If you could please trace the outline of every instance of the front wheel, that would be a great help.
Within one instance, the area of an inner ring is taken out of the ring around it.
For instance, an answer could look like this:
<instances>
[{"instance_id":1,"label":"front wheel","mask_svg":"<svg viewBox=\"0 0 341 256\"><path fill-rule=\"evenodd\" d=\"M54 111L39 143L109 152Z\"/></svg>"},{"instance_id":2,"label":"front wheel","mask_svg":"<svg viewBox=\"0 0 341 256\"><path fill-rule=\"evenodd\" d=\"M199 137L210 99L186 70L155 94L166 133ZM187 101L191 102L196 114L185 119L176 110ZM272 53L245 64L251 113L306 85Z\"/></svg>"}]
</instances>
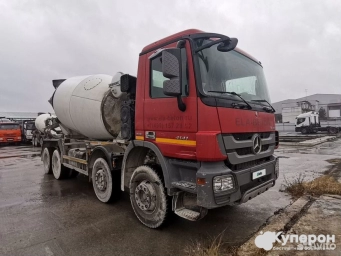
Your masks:
<instances>
[{"instance_id":1,"label":"front wheel","mask_svg":"<svg viewBox=\"0 0 341 256\"><path fill-rule=\"evenodd\" d=\"M138 219L146 226L150 228L157 228L163 225L169 217L170 206L164 186L162 180L154 169L148 166L141 166L136 169L132 175L130 182L130 199L132 207Z\"/></svg>"},{"instance_id":2,"label":"front wheel","mask_svg":"<svg viewBox=\"0 0 341 256\"><path fill-rule=\"evenodd\" d=\"M303 134L307 134L308 132L309 131L305 128L302 128L301 133Z\"/></svg>"}]
</instances>

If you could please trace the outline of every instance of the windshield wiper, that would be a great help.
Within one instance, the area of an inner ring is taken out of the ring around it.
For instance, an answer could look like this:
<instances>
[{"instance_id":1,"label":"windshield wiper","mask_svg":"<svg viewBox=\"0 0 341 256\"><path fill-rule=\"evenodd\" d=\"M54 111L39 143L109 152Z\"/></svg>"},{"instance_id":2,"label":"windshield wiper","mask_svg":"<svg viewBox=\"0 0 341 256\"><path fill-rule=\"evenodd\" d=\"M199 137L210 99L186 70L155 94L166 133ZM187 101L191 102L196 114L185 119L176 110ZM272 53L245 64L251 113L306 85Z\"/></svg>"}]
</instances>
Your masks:
<instances>
[{"instance_id":1,"label":"windshield wiper","mask_svg":"<svg viewBox=\"0 0 341 256\"><path fill-rule=\"evenodd\" d=\"M261 100L252 100L250 101L257 102L264 102L268 104L271 108L272 109L270 109L266 107L265 107L262 109L267 110L273 113L277 112L276 111L273 107L267 100L263 99Z\"/></svg>"},{"instance_id":2,"label":"windshield wiper","mask_svg":"<svg viewBox=\"0 0 341 256\"><path fill-rule=\"evenodd\" d=\"M224 93L237 96L238 97L247 105L248 109L252 109L251 105L243 98L238 94L235 92L219 91L208 91L208 92L223 93ZM234 102L233 104L234 108L236 105Z\"/></svg>"}]
</instances>

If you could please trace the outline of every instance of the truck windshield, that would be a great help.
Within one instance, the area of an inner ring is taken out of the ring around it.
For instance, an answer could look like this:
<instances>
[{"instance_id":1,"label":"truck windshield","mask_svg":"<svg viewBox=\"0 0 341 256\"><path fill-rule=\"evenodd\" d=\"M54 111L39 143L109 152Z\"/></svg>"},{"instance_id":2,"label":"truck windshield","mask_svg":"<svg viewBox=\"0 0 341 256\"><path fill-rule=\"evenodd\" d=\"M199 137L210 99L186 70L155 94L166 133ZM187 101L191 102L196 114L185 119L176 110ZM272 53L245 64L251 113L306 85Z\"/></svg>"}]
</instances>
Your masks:
<instances>
[{"instance_id":1,"label":"truck windshield","mask_svg":"<svg viewBox=\"0 0 341 256\"><path fill-rule=\"evenodd\" d=\"M218 94L222 97L226 97L241 101L238 97L228 94L217 93L217 91L226 92L234 92L243 97L246 101L263 100L270 102L270 100L265 78L264 76L263 69L259 64L238 52L234 50L227 52L222 52L217 49L217 44L204 49L197 53L199 61L203 93L208 96L217 96ZM200 39L196 41L197 47L212 41L208 39ZM256 104L265 104L257 102Z\"/></svg>"},{"instance_id":2,"label":"truck windshield","mask_svg":"<svg viewBox=\"0 0 341 256\"><path fill-rule=\"evenodd\" d=\"M0 124L0 130L15 130L19 129L19 124Z\"/></svg>"},{"instance_id":3,"label":"truck windshield","mask_svg":"<svg viewBox=\"0 0 341 256\"><path fill-rule=\"evenodd\" d=\"M25 130L34 130L35 128L35 124L33 123L27 123L25 128L27 129Z\"/></svg>"}]
</instances>

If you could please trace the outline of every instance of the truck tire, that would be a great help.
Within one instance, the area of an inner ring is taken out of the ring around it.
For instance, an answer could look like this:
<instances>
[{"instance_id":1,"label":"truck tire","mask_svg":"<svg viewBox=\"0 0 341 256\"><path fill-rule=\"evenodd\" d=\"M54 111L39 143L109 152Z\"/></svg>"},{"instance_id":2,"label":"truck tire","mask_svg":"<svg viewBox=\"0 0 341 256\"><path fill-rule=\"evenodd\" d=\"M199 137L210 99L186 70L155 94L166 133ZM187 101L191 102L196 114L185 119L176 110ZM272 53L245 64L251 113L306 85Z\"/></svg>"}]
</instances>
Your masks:
<instances>
[{"instance_id":1,"label":"truck tire","mask_svg":"<svg viewBox=\"0 0 341 256\"><path fill-rule=\"evenodd\" d=\"M92 182L94 191L98 199L99 200L104 203L108 203L112 201L115 197L116 196L114 192L116 192L117 188L115 190L113 187L113 180L112 173L105 159L101 158L98 158L94 163L92 170Z\"/></svg>"},{"instance_id":2,"label":"truck tire","mask_svg":"<svg viewBox=\"0 0 341 256\"><path fill-rule=\"evenodd\" d=\"M338 133L338 129L335 127L330 127L328 131L328 133L333 134L337 134Z\"/></svg>"},{"instance_id":3,"label":"truck tire","mask_svg":"<svg viewBox=\"0 0 341 256\"><path fill-rule=\"evenodd\" d=\"M58 149L55 149L53 152L51 161L53 174L55 178L55 179L59 180L64 178L68 176L70 169L62 165L61 161L61 157Z\"/></svg>"},{"instance_id":4,"label":"truck tire","mask_svg":"<svg viewBox=\"0 0 341 256\"><path fill-rule=\"evenodd\" d=\"M150 228L158 228L165 224L170 216L170 201L167 196L165 188L162 180L155 169L149 166L143 165L136 168L132 175L129 186L130 192L130 198L131 204L135 214L142 224Z\"/></svg>"},{"instance_id":5,"label":"truck tire","mask_svg":"<svg viewBox=\"0 0 341 256\"><path fill-rule=\"evenodd\" d=\"M302 128L301 133L303 134L307 134L308 132L307 128Z\"/></svg>"},{"instance_id":6,"label":"truck tire","mask_svg":"<svg viewBox=\"0 0 341 256\"><path fill-rule=\"evenodd\" d=\"M51 152L52 154L52 150L46 147L45 147L42 154L42 157L44 169L45 174L51 174L52 172L52 166L51 162L52 158Z\"/></svg>"},{"instance_id":7,"label":"truck tire","mask_svg":"<svg viewBox=\"0 0 341 256\"><path fill-rule=\"evenodd\" d=\"M39 141L39 144L42 148L43 144L43 138L41 137Z\"/></svg>"}]
</instances>

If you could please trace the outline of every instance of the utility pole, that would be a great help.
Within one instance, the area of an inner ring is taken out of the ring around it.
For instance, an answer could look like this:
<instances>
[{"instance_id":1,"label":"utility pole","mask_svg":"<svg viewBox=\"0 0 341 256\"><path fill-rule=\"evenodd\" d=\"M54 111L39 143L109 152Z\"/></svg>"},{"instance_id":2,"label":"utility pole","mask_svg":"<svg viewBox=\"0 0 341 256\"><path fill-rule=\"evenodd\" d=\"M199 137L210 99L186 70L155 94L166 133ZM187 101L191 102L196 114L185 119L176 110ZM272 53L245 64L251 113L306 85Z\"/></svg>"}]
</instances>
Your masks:
<instances>
[{"instance_id":1,"label":"utility pole","mask_svg":"<svg viewBox=\"0 0 341 256\"><path fill-rule=\"evenodd\" d=\"M305 100L307 100L307 91L309 90L305 89L306 97L305 95Z\"/></svg>"}]
</instances>

